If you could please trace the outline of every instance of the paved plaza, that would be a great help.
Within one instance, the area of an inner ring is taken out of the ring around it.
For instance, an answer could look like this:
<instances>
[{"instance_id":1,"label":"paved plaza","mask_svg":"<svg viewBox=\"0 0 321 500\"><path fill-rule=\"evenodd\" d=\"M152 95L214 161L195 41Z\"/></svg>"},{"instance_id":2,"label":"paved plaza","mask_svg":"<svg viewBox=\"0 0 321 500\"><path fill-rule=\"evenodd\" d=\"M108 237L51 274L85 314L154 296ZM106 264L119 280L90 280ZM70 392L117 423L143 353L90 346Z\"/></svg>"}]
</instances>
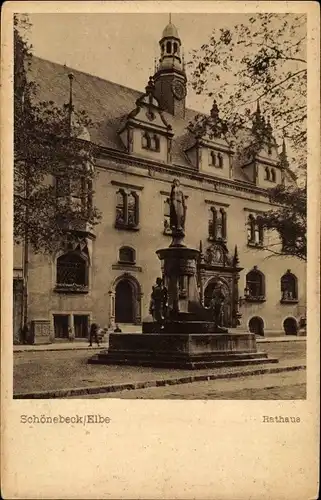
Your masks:
<instances>
[{"instance_id":1,"label":"paved plaza","mask_svg":"<svg viewBox=\"0 0 321 500\"><path fill-rule=\"evenodd\" d=\"M153 368L149 367L92 365L87 363L89 357L95 353L96 349L79 349L47 351L42 350L18 352L14 352L14 395L25 395L41 391L47 391L48 395L42 397L68 397L63 391L76 388L80 389L79 394L87 388L92 393L107 392L106 387L113 386L114 397L119 388L124 389L126 384L132 389L137 389L137 385L141 387L161 385L163 381L175 387L175 391L171 393L173 397L192 398L198 397L203 390L200 381L182 384L182 379L188 382L190 377L200 377L204 380L207 376L215 378L232 377L229 385L223 386L222 392L229 391L235 387L236 382L244 374L262 371L267 375L275 373L273 380L278 380L278 385L282 386L285 370L294 370L298 367L304 367L306 363L306 340L294 342L268 342L260 345L259 349L268 353L269 357L275 357L279 359L279 364L269 365L217 368L198 370L182 370ZM297 394L298 399L303 397L302 378L299 383L293 378L293 385L300 385ZM256 375L256 389L265 387L262 381L263 375ZM242 391L247 389L247 383L254 377L247 376ZM183 392L176 392L177 384L184 385ZM245 393L246 398L252 399L251 393ZM61 395L53 395L54 391L62 391ZM218 380L210 381L217 388ZM227 399L238 397L230 393ZM278 399L279 395L275 394L272 399ZM143 393L148 398L151 393ZM160 398L163 392L157 391ZM131 391L126 391L127 397ZM137 397L141 396L136 391ZM134 391L130 397L134 397Z\"/></svg>"},{"instance_id":2,"label":"paved plaza","mask_svg":"<svg viewBox=\"0 0 321 500\"><path fill-rule=\"evenodd\" d=\"M95 398L141 399L167 399L204 400L276 400L280 399L284 400L301 399L306 399L306 370L293 371L277 373L220 380L213 380L166 386L167 387L155 387L133 390L127 390L104 394L93 395L88 397Z\"/></svg>"}]
</instances>

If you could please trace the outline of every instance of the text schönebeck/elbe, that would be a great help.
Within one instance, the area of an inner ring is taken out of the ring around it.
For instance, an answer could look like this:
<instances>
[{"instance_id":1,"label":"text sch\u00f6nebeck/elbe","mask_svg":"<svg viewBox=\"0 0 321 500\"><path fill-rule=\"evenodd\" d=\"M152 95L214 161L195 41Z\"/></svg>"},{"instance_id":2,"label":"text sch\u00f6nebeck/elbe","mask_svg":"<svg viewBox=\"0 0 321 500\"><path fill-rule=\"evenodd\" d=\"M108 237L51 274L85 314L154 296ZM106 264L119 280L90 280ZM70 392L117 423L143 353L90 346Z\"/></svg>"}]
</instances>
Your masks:
<instances>
[{"instance_id":1,"label":"text sch\u00f6nebeck/elbe","mask_svg":"<svg viewBox=\"0 0 321 500\"><path fill-rule=\"evenodd\" d=\"M55 416L47 416L43 414L39 415L34 415L21 414L20 417L20 423L25 424L78 424L82 425L93 424L109 424L111 420L110 417L99 414L87 414L81 415L77 414L69 416L60 414Z\"/></svg>"}]
</instances>

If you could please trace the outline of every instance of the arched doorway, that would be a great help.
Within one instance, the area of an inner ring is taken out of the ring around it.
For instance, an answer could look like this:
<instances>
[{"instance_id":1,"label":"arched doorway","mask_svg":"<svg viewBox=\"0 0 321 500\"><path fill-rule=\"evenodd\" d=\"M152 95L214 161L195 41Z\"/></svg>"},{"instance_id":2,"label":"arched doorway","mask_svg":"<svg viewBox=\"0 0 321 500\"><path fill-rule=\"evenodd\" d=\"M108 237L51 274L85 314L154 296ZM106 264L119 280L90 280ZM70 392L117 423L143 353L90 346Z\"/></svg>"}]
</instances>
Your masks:
<instances>
[{"instance_id":1,"label":"arched doorway","mask_svg":"<svg viewBox=\"0 0 321 500\"><path fill-rule=\"evenodd\" d=\"M226 299L224 306L223 322L222 326L227 327L232 327L231 320L231 296L229 288L227 284L220 278L221 282L223 283L223 287ZM206 287L204 293L204 306L209 308L213 293L214 289L216 285L216 278L210 281Z\"/></svg>"},{"instance_id":2,"label":"arched doorway","mask_svg":"<svg viewBox=\"0 0 321 500\"><path fill-rule=\"evenodd\" d=\"M260 317L254 316L256 317L252 317L249 322L249 331L254 334L264 336L264 323L262 318Z\"/></svg>"},{"instance_id":3,"label":"arched doorway","mask_svg":"<svg viewBox=\"0 0 321 500\"><path fill-rule=\"evenodd\" d=\"M134 323L136 318L134 313L135 297L133 286L131 282L127 279L123 279L116 285L115 294L115 319L116 323Z\"/></svg>"},{"instance_id":4,"label":"arched doorway","mask_svg":"<svg viewBox=\"0 0 321 500\"><path fill-rule=\"evenodd\" d=\"M296 319L292 317L289 317L285 319L283 323L283 327L286 335L297 335L298 329L298 327Z\"/></svg>"}]
</instances>

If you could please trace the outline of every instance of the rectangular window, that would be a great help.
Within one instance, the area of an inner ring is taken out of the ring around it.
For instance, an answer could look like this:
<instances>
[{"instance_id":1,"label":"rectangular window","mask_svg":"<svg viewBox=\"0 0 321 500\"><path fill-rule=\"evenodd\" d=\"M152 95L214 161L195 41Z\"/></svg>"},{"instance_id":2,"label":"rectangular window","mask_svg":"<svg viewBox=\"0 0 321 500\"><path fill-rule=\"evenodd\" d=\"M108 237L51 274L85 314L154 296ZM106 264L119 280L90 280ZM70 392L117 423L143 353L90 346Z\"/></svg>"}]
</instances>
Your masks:
<instances>
[{"instance_id":1,"label":"rectangular window","mask_svg":"<svg viewBox=\"0 0 321 500\"><path fill-rule=\"evenodd\" d=\"M166 198L163 203L163 224L164 230L163 228L163 233L167 235L171 235L172 233L170 225L170 199L168 198Z\"/></svg>"},{"instance_id":2,"label":"rectangular window","mask_svg":"<svg viewBox=\"0 0 321 500\"><path fill-rule=\"evenodd\" d=\"M139 222L139 198L136 192L120 189L116 195L116 212L115 227L121 229L128 229L137 230Z\"/></svg>"}]
</instances>

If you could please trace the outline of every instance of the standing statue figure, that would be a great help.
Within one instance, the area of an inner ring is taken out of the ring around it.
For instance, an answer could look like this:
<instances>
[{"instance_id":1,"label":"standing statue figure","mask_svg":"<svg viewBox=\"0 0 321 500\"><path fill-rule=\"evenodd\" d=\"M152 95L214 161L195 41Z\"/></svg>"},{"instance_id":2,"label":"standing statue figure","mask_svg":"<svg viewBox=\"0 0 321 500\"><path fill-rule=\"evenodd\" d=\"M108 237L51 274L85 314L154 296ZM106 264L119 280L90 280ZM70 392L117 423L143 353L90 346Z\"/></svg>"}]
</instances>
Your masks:
<instances>
[{"instance_id":1,"label":"standing statue figure","mask_svg":"<svg viewBox=\"0 0 321 500\"><path fill-rule=\"evenodd\" d=\"M213 291L212 298L210 304L210 308L212 311L214 324L218 327L222 327L224 316L224 306L226 299L225 294L223 290L224 287L222 281L218 280Z\"/></svg>"},{"instance_id":2,"label":"standing statue figure","mask_svg":"<svg viewBox=\"0 0 321 500\"><path fill-rule=\"evenodd\" d=\"M158 323L162 326L166 317L167 309L167 305L168 295L167 288L163 284L162 278L156 278L156 286L153 286L151 297L150 306L149 310L153 317L154 321Z\"/></svg>"},{"instance_id":3,"label":"standing statue figure","mask_svg":"<svg viewBox=\"0 0 321 500\"><path fill-rule=\"evenodd\" d=\"M178 179L174 179L172 185L170 197L170 226L173 232L184 233L185 229L186 209L185 197L180 187L180 183Z\"/></svg>"}]
</instances>

